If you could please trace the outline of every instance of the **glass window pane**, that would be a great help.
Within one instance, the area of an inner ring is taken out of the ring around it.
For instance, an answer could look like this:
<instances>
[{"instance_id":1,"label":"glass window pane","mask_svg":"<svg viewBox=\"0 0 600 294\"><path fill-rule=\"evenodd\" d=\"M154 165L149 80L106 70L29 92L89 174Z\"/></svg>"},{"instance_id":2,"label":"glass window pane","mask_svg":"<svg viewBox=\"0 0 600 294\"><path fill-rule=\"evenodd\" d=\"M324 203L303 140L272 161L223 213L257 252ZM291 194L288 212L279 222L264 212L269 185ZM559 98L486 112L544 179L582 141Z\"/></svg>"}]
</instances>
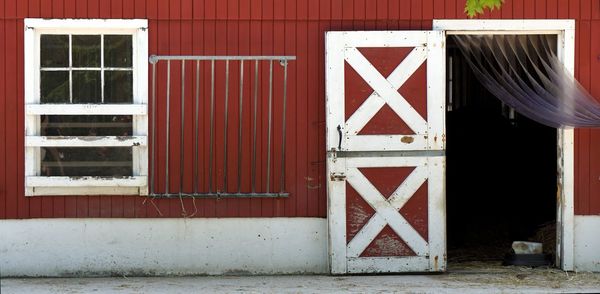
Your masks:
<instances>
[{"instance_id":1,"label":"glass window pane","mask_svg":"<svg viewBox=\"0 0 600 294\"><path fill-rule=\"evenodd\" d=\"M69 39L68 35L41 35L40 38L40 61L41 67L69 67Z\"/></svg>"},{"instance_id":2,"label":"glass window pane","mask_svg":"<svg viewBox=\"0 0 600 294\"><path fill-rule=\"evenodd\" d=\"M101 35L72 35L72 67L100 67Z\"/></svg>"},{"instance_id":3,"label":"glass window pane","mask_svg":"<svg viewBox=\"0 0 600 294\"><path fill-rule=\"evenodd\" d=\"M132 71L105 71L104 73L105 75L104 98L104 103L133 103L132 84Z\"/></svg>"},{"instance_id":4,"label":"glass window pane","mask_svg":"<svg viewBox=\"0 0 600 294\"><path fill-rule=\"evenodd\" d=\"M132 67L132 35L104 35L104 67Z\"/></svg>"},{"instance_id":5,"label":"glass window pane","mask_svg":"<svg viewBox=\"0 0 600 294\"><path fill-rule=\"evenodd\" d=\"M41 176L92 176L115 177L132 176L132 158L131 147L81 147L77 148L67 147L41 147Z\"/></svg>"},{"instance_id":6,"label":"glass window pane","mask_svg":"<svg viewBox=\"0 0 600 294\"><path fill-rule=\"evenodd\" d=\"M118 115L41 115L41 135L44 136L130 136L133 134L132 121L132 116Z\"/></svg>"},{"instance_id":7,"label":"glass window pane","mask_svg":"<svg viewBox=\"0 0 600 294\"><path fill-rule=\"evenodd\" d=\"M101 103L101 86L100 71L75 71L75 69L72 73L73 86L73 97L72 101L74 104L83 103Z\"/></svg>"},{"instance_id":8,"label":"glass window pane","mask_svg":"<svg viewBox=\"0 0 600 294\"><path fill-rule=\"evenodd\" d=\"M40 99L42 104L47 103L69 103L69 71L40 71L40 95L41 95Z\"/></svg>"}]
</instances>

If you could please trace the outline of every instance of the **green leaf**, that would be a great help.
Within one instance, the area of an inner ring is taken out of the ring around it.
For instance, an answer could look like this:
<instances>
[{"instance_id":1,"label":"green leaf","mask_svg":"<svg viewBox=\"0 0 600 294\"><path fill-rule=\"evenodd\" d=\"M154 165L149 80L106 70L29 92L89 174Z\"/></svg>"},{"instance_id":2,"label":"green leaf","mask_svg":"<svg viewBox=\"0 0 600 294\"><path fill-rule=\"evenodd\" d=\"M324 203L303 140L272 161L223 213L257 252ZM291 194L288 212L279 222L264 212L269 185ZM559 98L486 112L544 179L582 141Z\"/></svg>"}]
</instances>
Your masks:
<instances>
[{"instance_id":1,"label":"green leaf","mask_svg":"<svg viewBox=\"0 0 600 294\"><path fill-rule=\"evenodd\" d=\"M473 18L478 14L483 14L485 9L490 9L490 11L494 9L500 9L504 1L505 0L466 0L465 8L465 12L469 18Z\"/></svg>"}]
</instances>

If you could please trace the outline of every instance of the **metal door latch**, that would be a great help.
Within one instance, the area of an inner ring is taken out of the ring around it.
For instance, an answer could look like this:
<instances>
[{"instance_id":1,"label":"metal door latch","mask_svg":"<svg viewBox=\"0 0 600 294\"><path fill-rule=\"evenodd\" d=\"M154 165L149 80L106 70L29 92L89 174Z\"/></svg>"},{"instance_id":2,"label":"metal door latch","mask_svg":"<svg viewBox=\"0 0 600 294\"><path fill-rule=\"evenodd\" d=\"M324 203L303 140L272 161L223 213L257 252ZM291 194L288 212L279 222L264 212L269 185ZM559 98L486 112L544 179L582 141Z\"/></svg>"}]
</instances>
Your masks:
<instances>
[{"instance_id":1,"label":"metal door latch","mask_svg":"<svg viewBox=\"0 0 600 294\"><path fill-rule=\"evenodd\" d=\"M337 152L335 148L330 148L332 149L328 152L327 153L329 158L330 158L335 162L337 158Z\"/></svg>"},{"instance_id":2,"label":"metal door latch","mask_svg":"<svg viewBox=\"0 0 600 294\"><path fill-rule=\"evenodd\" d=\"M345 181L346 177L347 176L343 173L331 173L330 176L330 180L333 181Z\"/></svg>"}]
</instances>

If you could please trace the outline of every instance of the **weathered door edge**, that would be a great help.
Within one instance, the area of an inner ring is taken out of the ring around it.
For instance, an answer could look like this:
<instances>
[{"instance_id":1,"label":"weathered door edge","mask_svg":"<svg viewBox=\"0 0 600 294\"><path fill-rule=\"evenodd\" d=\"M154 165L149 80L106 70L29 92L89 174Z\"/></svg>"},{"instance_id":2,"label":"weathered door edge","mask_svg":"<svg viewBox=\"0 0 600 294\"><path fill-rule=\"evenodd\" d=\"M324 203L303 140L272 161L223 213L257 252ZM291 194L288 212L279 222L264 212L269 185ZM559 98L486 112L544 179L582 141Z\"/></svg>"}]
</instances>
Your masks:
<instances>
[{"instance_id":1,"label":"weathered door edge","mask_svg":"<svg viewBox=\"0 0 600 294\"><path fill-rule=\"evenodd\" d=\"M433 20L433 30L443 31L447 34L495 34L499 33L524 34L557 34L557 52L567 70L574 76L575 46L575 21L562 19L542 20ZM558 130L557 141L557 239L556 265L560 265L561 269L570 271L574 270L574 135L574 130L570 128L563 128Z\"/></svg>"},{"instance_id":2,"label":"weathered door edge","mask_svg":"<svg viewBox=\"0 0 600 294\"><path fill-rule=\"evenodd\" d=\"M329 267L331 274L345 274L347 269L346 250L346 234L345 236L346 217L345 213L339 213L340 209L335 209L338 207L345 207L345 197L331 197L332 191L343 191L345 185L345 181L328 181L327 189L328 225L327 229L328 233L328 243ZM345 170L345 159L341 158L336 158L336 140L341 140L341 138L336 138L336 130L329 130L330 126L333 126L332 122L338 121L343 118L336 116L340 113L330 109L330 105L336 105L343 108L344 104L343 94L344 90L343 85L327 85L326 81L326 90L325 101L326 111L326 144L327 154L326 175L334 174L339 172ZM344 46L340 35L333 32L326 32L325 37L325 76L326 80L334 80L336 75L344 76L344 59L334 58L335 55L343 55ZM332 232L340 232L337 234L332 234ZM338 228L334 231L332 228Z\"/></svg>"}]
</instances>

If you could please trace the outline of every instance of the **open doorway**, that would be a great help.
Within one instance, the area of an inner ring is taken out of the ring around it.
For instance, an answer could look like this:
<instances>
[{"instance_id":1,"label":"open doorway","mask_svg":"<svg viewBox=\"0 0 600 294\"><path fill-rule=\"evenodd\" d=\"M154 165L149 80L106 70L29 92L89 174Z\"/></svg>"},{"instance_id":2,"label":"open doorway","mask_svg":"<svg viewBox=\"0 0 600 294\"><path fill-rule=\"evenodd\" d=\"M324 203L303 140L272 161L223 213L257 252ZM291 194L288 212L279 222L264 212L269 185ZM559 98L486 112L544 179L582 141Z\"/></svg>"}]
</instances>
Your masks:
<instances>
[{"instance_id":1,"label":"open doorway","mask_svg":"<svg viewBox=\"0 0 600 294\"><path fill-rule=\"evenodd\" d=\"M452 37L447 37L447 114L446 119L447 141L447 230L448 260L450 264L475 261L499 263L510 251L512 240L543 242L545 253L556 254L557 170L557 129L541 125L516 112L496 98L483 87L469 67Z\"/></svg>"}]
</instances>

